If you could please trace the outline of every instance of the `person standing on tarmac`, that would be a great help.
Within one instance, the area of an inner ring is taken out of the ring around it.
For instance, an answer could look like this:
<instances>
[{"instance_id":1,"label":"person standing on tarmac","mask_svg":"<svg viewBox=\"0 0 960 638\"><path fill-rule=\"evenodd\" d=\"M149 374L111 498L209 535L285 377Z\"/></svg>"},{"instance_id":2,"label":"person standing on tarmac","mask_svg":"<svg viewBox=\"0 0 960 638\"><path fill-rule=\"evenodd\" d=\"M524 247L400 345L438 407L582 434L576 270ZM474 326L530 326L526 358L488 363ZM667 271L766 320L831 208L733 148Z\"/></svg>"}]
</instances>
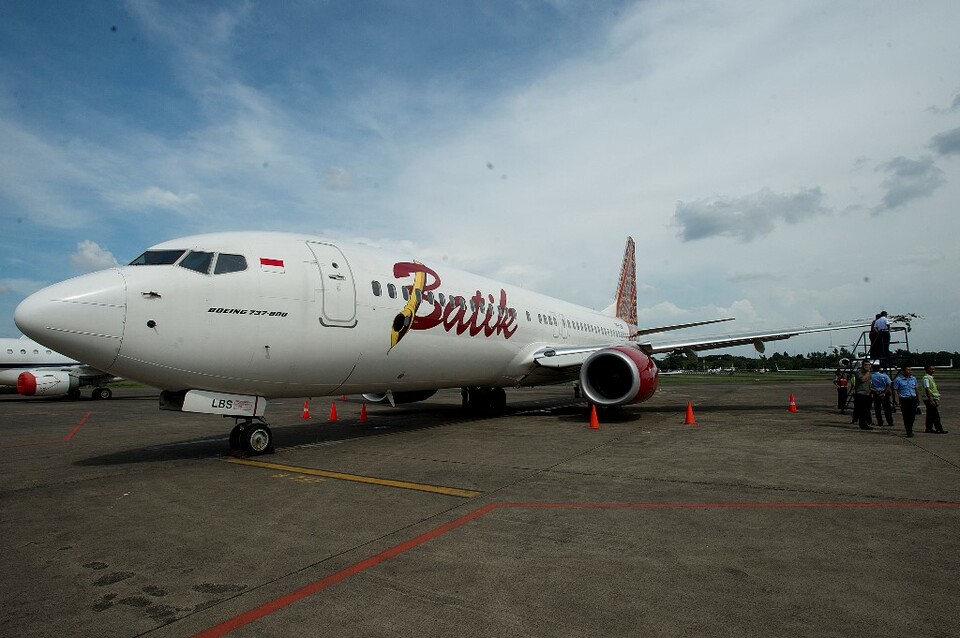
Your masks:
<instances>
[{"instance_id":1,"label":"person standing on tarmac","mask_svg":"<svg viewBox=\"0 0 960 638\"><path fill-rule=\"evenodd\" d=\"M861 369L855 373L854 396L854 416L859 424L860 429L867 430L873 429L871 425L871 417L870 413L871 403L871 385L872 367L870 361L864 361L861 365Z\"/></svg>"},{"instance_id":2,"label":"person standing on tarmac","mask_svg":"<svg viewBox=\"0 0 960 638\"><path fill-rule=\"evenodd\" d=\"M922 381L923 395L923 399L926 409L925 428L925 432L930 433L947 433L941 424L939 411L940 395L934 378L935 368L932 364L925 367L926 374Z\"/></svg>"},{"instance_id":3,"label":"person standing on tarmac","mask_svg":"<svg viewBox=\"0 0 960 638\"><path fill-rule=\"evenodd\" d=\"M907 437L913 437L913 426L918 405L917 380L912 374L909 364L903 364L900 370L900 375L892 382L893 398L895 404L901 412Z\"/></svg>"},{"instance_id":4,"label":"person standing on tarmac","mask_svg":"<svg viewBox=\"0 0 960 638\"><path fill-rule=\"evenodd\" d=\"M872 372L871 377L870 386L874 409L878 426L882 426L884 422L883 416L886 417L887 426L893 427L893 420L891 402L891 381L889 376L880 369Z\"/></svg>"},{"instance_id":5,"label":"person standing on tarmac","mask_svg":"<svg viewBox=\"0 0 960 638\"><path fill-rule=\"evenodd\" d=\"M841 414L845 414L845 407L848 391L848 381L846 377L839 368L836 371L833 382L837 390L838 396L838 409Z\"/></svg>"}]
</instances>

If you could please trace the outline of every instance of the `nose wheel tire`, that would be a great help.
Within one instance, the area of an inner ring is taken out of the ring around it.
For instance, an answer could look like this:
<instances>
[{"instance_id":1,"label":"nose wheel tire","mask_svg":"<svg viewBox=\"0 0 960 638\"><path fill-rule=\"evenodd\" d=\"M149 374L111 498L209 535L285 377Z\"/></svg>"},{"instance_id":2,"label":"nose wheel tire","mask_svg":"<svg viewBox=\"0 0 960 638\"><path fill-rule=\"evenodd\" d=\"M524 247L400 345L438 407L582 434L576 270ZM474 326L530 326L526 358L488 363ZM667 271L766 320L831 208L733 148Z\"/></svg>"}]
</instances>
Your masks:
<instances>
[{"instance_id":1,"label":"nose wheel tire","mask_svg":"<svg viewBox=\"0 0 960 638\"><path fill-rule=\"evenodd\" d=\"M272 433L270 429L266 424L260 423L250 423L240 426L239 439L240 448L251 455L258 455L271 453L273 451L272 442ZM231 433L231 442L234 437Z\"/></svg>"}]
</instances>

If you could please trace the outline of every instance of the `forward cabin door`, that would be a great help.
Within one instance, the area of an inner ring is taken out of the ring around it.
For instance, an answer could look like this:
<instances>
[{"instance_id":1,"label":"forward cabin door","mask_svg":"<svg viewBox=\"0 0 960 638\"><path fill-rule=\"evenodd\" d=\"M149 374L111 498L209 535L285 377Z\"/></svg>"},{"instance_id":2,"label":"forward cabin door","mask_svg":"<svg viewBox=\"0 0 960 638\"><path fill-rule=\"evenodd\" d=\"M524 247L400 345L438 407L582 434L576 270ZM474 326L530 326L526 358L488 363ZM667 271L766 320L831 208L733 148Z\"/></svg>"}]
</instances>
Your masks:
<instances>
[{"instance_id":1,"label":"forward cabin door","mask_svg":"<svg viewBox=\"0 0 960 638\"><path fill-rule=\"evenodd\" d=\"M357 325L357 311L355 283L350 265L340 249L331 244L315 242L306 242L316 259L320 285L321 307L320 323L326 326L351 328Z\"/></svg>"}]
</instances>

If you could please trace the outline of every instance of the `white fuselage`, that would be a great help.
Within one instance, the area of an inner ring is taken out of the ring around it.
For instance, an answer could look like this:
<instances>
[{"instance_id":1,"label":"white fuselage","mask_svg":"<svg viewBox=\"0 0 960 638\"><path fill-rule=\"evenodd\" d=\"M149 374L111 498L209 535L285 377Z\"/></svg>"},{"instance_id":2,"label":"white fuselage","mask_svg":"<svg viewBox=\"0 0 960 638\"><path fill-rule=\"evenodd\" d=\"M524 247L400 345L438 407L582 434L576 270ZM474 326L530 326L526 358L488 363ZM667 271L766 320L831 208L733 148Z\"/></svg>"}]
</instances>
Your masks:
<instances>
[{"instance_id":1,"label":"white fuselage","mask_svg":"<svg viewBox=\"0 0 960 638\"><path fill-rule=\"evenodd\" d=\"M622 320L576 305L436 264L425 264L372 247L329 242L315 237L283 233L221 233L184 238L154 246L151 251L195 251L169 265L133 265L101 271L50 286L27 299L17 310L16 321L26 334L104 371L172 391L199 389L274 397L410 391L469 386L511 386L562 380L537 371L531 376L533 353L546 346L616 344L629 340L629 326ZM412 308L402 291L422 296L408 331L397 330L405 308ZM204 272L203 254L210 253L210 264ZM246 268L237 269L240 255Z\"/></svg>"}]
</instances>

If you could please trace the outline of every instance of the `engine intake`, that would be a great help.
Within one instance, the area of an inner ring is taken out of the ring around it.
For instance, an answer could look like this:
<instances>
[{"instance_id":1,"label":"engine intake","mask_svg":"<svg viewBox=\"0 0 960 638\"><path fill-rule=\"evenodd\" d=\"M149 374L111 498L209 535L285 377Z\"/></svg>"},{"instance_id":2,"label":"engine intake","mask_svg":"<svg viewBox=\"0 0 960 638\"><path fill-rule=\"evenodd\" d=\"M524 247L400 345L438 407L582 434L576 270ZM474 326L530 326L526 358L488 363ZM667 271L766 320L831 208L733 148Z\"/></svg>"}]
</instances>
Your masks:
<instances>
[{"instance_id":1,"label":"engine intake","mask_svg":"<svg viewBox=\"0 0 960 638\"><path fill-rule=\"evenodd\" d=\"M61 371L44 372L36 371L24 371L17 377L17 393L26 396L63 396L79 387L79 381L68 373Z\"/></svg>"},{"instance_id":2,"label":"engine intake","mask_svg":"<svg viewBox=\"0 0 960 638\"><path fill-rule=\"evenodd\" d=\"M605 406L612 406L643 402L650 398L656 392L658 370L653 360L638 350L623 345L599 350L586 359L580 370L580 383L586 397L595 404Z\"/></svg>"}]
</instances>

